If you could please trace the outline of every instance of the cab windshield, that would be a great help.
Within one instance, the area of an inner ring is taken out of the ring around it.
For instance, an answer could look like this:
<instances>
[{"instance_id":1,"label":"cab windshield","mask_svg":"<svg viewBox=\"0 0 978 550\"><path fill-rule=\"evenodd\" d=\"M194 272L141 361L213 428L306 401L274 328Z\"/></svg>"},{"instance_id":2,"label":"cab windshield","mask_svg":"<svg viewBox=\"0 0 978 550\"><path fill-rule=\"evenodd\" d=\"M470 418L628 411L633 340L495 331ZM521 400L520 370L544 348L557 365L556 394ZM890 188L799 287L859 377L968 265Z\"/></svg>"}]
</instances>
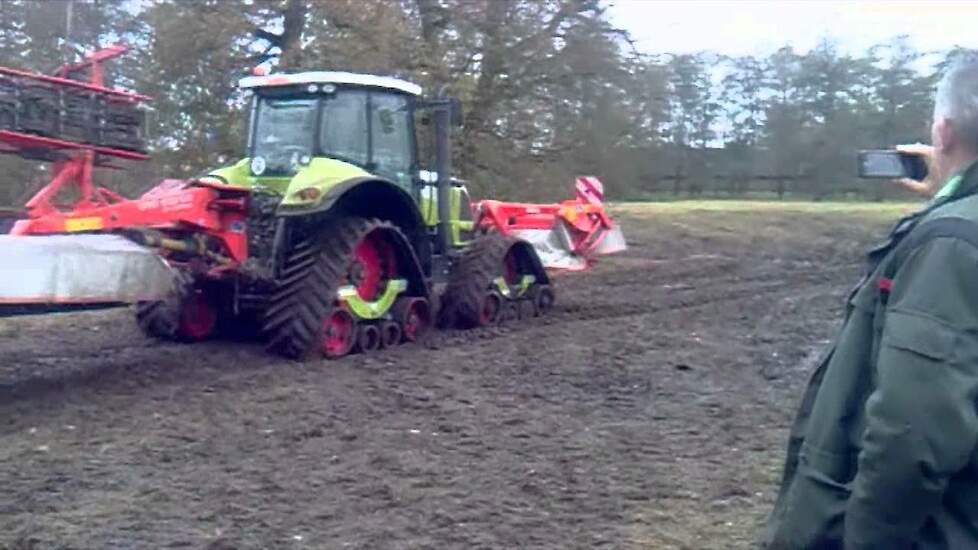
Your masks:
<instances>
[{"instance_id":1,"label":"cab windshield","mask_svg":"<svg viewBox=\"0 0 978 550\"><path fill-rule=\"evenodd\" d=\"M315 133L317 100L313 98L298 99L294 98L281 99L271 98L263 98L258 104L254 140L253 156L263 158L265 167L264 172L270 174L279 174L294 173L302 161L308 161L313 152Z\"/></svg>"},{"instance_id":2,"label":"cab windshield","mask_svg":"<svg viewBox=\"0 0 978 550\"><path fill-rule=\"evenodd\" d=\"M414 151L412 113L409 100L402 95L371 90L342 88L329 93L295 96L293 90L283 89L266 90L259 95L255 108L252 132L252 171L259 176L291 176L314 157L327 157L350 163L400 184L409 185L414 164Z\"/></svg>"}]
</instances>

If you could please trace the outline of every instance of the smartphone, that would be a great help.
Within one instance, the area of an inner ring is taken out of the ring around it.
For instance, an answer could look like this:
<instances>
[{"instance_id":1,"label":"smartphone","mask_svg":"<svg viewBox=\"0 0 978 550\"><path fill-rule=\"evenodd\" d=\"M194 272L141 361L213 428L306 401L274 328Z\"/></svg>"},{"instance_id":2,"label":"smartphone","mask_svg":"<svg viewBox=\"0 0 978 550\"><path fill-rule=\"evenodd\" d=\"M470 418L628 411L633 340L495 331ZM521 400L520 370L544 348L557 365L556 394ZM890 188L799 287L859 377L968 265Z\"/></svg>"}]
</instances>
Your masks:
<instances>
[{"instance_id":1,"label":"smartphone","mask_svg":"<svg viewBox=\"0 0 978 550\"><path fill-rule=\"evenodd\" d=\"M879 178L892 179L905 177L915 180L922 181L927 175L928 171L926 162L922 156L916 154L904 153L893 150L864 150L858 152L858 175L862 178Z\"/></svg>"}]
</instances>

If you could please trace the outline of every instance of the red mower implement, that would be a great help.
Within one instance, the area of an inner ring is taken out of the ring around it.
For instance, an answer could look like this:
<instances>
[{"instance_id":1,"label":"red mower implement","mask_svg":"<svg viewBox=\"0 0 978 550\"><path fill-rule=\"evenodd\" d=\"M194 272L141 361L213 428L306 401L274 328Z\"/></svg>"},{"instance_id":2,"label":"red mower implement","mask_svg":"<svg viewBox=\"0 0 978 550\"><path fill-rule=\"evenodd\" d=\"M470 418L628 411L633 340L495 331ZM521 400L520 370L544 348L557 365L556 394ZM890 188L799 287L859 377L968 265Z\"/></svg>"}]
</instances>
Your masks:
<instances>
[{"instance_id":1,"label":"red mower implement","mask_svg":"<svg viewBox=\"0 0 978 550\"><path fill-rule=\"evenodd\" d=\"M526 240L534 246L544 265L549 269L584 270L592 264L597 256L619 252L625 250L625 241L620 229L611 219L604 207L604 190L602 182L597 177L581 176L575 180L575 199L551 204L531 204L485 200L475 204L477 225L484 230L494 230L506 235Z\"/></svg>"}]
</instances>

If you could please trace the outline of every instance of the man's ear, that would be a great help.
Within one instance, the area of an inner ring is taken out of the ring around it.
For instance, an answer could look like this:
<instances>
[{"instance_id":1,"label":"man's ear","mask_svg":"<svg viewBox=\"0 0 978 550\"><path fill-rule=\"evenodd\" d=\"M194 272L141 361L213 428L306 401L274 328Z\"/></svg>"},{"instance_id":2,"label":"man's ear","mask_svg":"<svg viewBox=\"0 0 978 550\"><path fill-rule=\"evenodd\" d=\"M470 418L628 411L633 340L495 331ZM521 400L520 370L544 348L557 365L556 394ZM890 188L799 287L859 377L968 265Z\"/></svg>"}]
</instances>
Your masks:
<instances>
[{"instance_id":1,"label":"man's ear","mask_svg":"<svg viewBox=\"0 0 978 550\"><path fill-rule=\"evenodd\" d=\"M934 122L933 135L933 146L942 153L946 153L955 147L957 139L953 123L950 119L941 117Z\"/></svg>"}]
</instances>

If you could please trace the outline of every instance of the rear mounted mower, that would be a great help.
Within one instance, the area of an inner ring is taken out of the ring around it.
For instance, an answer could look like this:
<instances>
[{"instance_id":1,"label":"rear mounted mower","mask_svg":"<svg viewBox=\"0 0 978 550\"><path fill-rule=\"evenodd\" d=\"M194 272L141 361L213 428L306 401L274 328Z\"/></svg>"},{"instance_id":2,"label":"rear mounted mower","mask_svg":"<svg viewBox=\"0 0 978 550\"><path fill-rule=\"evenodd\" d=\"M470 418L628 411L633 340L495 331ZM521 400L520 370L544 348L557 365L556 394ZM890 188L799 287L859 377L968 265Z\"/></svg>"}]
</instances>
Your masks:
<instances>
[{"instance_id":1,"label":"rear mounted mower","mask_svg":"<svg viewBox=\"0 0 978 550\"><path fill-rule=\"evenodd\" d=\"M112 158L146 159L140 140L127 141L119 136L142 136L141 129L126 126L137 119L110 105L145 102L145 97L103 87L101 63L125 50L117 47L90 55L84 63L64 67L55 78L0 68L0 113L15 113L0 120L2 151L53 162L53 180L33 197L8 236L0 236L0 302L22 309L32 304L49 307L135 303L138 326L153 336L191 343L229 330L263 336L271 350L289 358L336 357L422 340L433 326L472 328L546 314L555 302L548 268L582 269L598 254L621 250L624 242L601 205L602 185L595 178L578 178L576 199L552 206L484 201L470 206L465 188L451 178L450 132L458 117L458 102L447 98L421 99L419 86L393 78L338 72L315 72L253 76L241 80L241 88L252 96L250 132L245 159L189 180L165 180L141 197L129 200L92 183L92 168L109 164ZM415 114L423 110L434 120L437 178L422 177L416 154ZM63 207L54 202L67 188L76 188L78 198ZM36 116L36 105L47 105L46 125L22 122Z\"/></svg>"},{"instance_id":2,"label":"rear mounted mower","mask_svg":"<svg viewBox=\"0 0 978 550\"><path fill-rule=\"evenodd\" d=\"M575 181L575 199L553 204L535 204L504 202L493 200L485 200L475 204L477 226L488 231L497 231L504 235L516 237L530 242L548 269L562 269L577 271L590 267L598 256L619 252L625 250L625 241L619 227L612 222L603 205L604 195L603 183L594 176L580 176Z\"/></svg>"}]
</instances>

